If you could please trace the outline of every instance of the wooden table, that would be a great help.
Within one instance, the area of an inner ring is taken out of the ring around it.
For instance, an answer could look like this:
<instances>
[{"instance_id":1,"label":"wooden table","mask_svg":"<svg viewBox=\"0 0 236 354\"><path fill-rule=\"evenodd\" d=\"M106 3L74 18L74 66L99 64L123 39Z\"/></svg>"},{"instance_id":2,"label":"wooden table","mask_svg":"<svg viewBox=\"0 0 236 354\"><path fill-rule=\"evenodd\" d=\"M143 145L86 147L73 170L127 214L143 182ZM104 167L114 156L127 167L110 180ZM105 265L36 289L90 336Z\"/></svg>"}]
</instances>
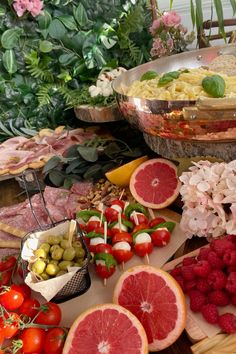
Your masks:
<instances>
[{"instance_id":1,"label":"wooden table","mask_svg":"<svg viewBox=\"0 0 236 354\"><path fill-rule=\"evenodd\" d=\"M6 180L0 183L0 207L9 205L17 203L23 201L26 197L22 190L14 179ZM187 333L183 333L177 341L170 347L157 353L164 354L190 354L192 353L190 349L191 343L186 334ZM184 253L187 253L203 245L205 241L201 238L196 238L187 241L184 248Z\"/></svg>"}]
</instances>

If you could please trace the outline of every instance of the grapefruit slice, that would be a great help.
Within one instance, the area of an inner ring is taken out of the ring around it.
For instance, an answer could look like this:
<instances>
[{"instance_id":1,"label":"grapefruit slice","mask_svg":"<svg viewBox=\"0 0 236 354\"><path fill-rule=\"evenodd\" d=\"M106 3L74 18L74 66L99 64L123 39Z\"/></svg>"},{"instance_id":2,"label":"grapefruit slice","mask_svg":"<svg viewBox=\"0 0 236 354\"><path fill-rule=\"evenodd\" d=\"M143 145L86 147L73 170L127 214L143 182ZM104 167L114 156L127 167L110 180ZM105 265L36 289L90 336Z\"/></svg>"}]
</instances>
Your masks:
<instances>
[{"instance_id":1,"label":"grapefruit slice","mask_svg":"<svg viewBox=\"0 0 236 354\"><path fill-rule=\"evenodd\" d=\"M126 309L114 304L105 304L93 307L80 315L75 321L69 331L63 350L63 354L124 354L148 354L148 343L146 334L143 327L136 317Z\"/></svg>"},{"instance_id":2,"label":"grapefruit slice","mask_svg":"<svg viewBox=\"0 0 236 354\"><path fill-rule=\"evenodd\" d=\"M148 159L148 157L147 156L143 156L123 165L110 171L108 171L105 175L108 180L112 183L118 186L123 187L128 186L132 174L137 167L142 163Z\"/></svg>"},{"instance_id":3,"label":"grapefruit slice","mask_svg":"<svg viewBox=\"0 0 236 354\"><path fill-rule=\"evenodd\" d=\"M177 169L175 165L171 162L165 159L159 158L155 159L151 159L143 163L137 167L131 177L130 182L130 189L131 193L136 200L141 204L147 207L154 209L160 209L166 207L172 203L178 196L181 185L177 175Z\"/></svg>"},{"instance_id":4,"label":"grapefruit slice","mask_svg":"<svg viewBox=\"0 0 236 354\"><path fill-rule=\"evenodd\" d=\"M142 265L131 268L122 274L115 287L113 301L131 311L139 320L142 324L147 334L149 346L149 351L158 351L166 348L175 342L185 328L186 320L186 307L185 298L181 288L172 276L162 270L149 266Z\"/></svg>"}]
</instances>

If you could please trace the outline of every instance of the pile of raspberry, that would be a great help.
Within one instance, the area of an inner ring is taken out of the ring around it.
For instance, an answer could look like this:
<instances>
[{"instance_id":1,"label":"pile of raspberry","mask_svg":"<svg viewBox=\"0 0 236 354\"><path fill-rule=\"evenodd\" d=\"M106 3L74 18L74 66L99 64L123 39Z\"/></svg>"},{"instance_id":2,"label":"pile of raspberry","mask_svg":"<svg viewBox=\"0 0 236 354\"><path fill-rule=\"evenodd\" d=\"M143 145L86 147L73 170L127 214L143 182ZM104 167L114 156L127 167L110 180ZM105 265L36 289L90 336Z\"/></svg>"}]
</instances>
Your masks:
<instances>
[{"instance_id":1,"label":"pile of raspberry","mask_svg":"<svg viewBox=\"0 0 236 354\"><path fill-rule=\"evenodd\" d=\"M212 240L208 246L200 249L199 255L195 258L191 257L184 258L182 264L174 268L170 273L175 278L182 288L185 294L189 295L190 303L190 307L193 312L200 312L204 318L208 323L218 325L225 333L236 333L236 317L233 313L227 312L219 315L219 307L230 305L236 306L236 235L227 235L221 239Z\"/></svg>"}]
</instances>

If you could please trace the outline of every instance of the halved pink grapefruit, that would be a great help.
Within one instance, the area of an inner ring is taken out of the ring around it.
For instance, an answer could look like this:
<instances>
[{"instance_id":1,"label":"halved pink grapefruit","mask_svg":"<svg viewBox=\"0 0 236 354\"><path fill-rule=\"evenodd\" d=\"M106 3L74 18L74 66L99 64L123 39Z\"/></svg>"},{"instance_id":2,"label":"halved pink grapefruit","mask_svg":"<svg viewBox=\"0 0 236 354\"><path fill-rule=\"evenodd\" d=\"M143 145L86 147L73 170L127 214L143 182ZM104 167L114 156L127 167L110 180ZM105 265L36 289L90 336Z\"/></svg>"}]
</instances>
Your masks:
<instances>
[{"instance_id":1,"label":"halved pink grapefruit","mask_svg":"<svg viewBox=\"0 0 236 354\"><path fill-rule=\"evenodd\" d=\"M177 169L175 165L171 162L165 159L158 158L156 159L151 159L143 163L136 168L131 177L129 184L131 193L136 200L141 204L147 207L154 209L160 209L166 207L172 203L178 196L181 185L177 175Z\"/></svg>"},{"instance_id":2,"label":"halved pink grapefruit","mask_svg":"<svg viewBox=\"0 0 236 354\"><path fill-rule=\"evenodd\" d=\"M117 283L115 288L113 301L129 310L137 317L142 324L147 334L149 346L149 351L158 351L168 347L175 342L185 328L186 320L186 307L185 298L181 288L172 276L162 270L149 266L144 265L131 268L122 274Z\"/></svg>"},{"instance_id":3,"label":"halved pink grapefruit","mask_svg":"<svg viewBox=\"0 0 236 354\"><path fill-rule=\"evenodd\" d=\"M137 318L127 310L118 305L112 304L106 304L93 307L81 314L75 321L69 331L63 350L63 354L144 354L148 354L148 343L146 334L143 327Z\"/></svg>"}]
</instances>

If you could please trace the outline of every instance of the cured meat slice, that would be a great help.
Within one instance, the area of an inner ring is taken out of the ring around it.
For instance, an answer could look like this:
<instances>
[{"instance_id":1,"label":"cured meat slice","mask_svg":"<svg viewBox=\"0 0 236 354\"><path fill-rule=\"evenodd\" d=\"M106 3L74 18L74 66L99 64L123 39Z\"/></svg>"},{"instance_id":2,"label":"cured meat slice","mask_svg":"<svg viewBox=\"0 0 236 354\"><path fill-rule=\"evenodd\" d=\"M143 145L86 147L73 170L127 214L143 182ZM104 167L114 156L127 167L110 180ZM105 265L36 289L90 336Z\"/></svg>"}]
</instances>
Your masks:
<instances>
[{"instance_id":1,"label":"cured meat slice","mask_svg":"<svg viewBox=\"0 0 236 354\"><path fill-rule=\"evenodd\" d=\"M29 139L26 138L21 136L17 136L17 137L10 138L4 142L0 145L0 152L4 147L4 149L7 148L16 149L24 143L28 141Z\"/></svg>"},{"instance_id":2,"label":"cured meat slice","mask_svg":"<svg viewBox=\"0 0 236 354\"><path fill-rule=\"evenodd\" d=\"M85 196L89 194L89 193L93 191L93 183L91 182L80 182L73 184L70 191L73 193L77 194L81 196Z\"/></svg>"}]
</instances>

